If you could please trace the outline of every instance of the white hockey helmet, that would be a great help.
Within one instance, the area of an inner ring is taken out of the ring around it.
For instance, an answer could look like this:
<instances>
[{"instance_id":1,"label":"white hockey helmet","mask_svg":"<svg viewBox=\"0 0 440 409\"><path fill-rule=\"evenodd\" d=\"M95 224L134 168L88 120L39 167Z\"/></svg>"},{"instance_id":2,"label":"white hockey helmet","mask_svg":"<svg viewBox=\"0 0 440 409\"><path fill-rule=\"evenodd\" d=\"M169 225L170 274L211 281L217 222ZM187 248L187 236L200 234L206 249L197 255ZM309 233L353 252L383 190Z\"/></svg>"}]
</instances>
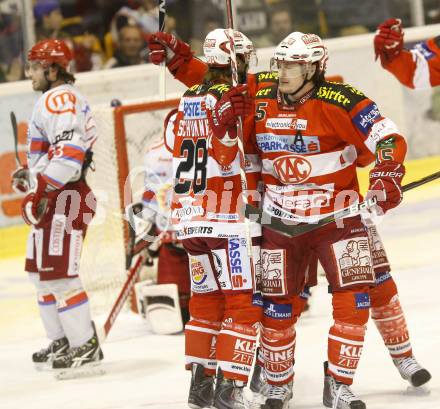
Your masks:
<instances>
[{"instance_id":1,"label":"white hockey helmet","mask_svg":"<svg viewBox=\"0 0 440 409\"><path fill-rule=\"evenodd\" d=\"M211 66L222 67L230 66L230 43L228 35L228 30L224 29L215 29L207 34L204 42L203 49L207 64ZM245 62L249 62L251 58L256 56L255 50L250 39L242 33L238 31L234 31L234 42L236 54L245 56Z\"/></svg>"},{"instance_id":2,"label":"white hockey helmet","mask_svg":"<svg viewBox=\"0 0 440 409\"><path fill-rule=\"evenodd\" d=\"M328 51L326 47L319 36L315 34L305 34L301 32L293 32L280 42L276 48L271 63L271 67L275 61L284 61L300 63L318 63L318 70L321 72L325 71L326 65L328 58Z\"/></svg>"}]
</instances>

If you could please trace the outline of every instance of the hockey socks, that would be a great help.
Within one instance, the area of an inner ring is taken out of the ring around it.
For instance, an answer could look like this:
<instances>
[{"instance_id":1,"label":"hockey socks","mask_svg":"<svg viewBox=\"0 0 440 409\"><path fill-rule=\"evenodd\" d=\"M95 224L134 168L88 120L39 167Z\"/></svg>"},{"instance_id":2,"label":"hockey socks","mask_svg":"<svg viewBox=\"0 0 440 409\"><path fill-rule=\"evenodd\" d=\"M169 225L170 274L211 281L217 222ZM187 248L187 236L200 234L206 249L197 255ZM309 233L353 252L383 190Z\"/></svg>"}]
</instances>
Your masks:
<instances>
[{"instance_id":1,"label":"hockey socks","mask_svg":"<svg viewBox=\"0 0 440 409\"><path fill-rule=\"evenodd\" d=\"M335 321L329 332L328 339L328 374L338 381L351 386L355 374L362 351L366 329L365 325L357 325L347 324L339 321Z\"/></svg>"}]
</instances>

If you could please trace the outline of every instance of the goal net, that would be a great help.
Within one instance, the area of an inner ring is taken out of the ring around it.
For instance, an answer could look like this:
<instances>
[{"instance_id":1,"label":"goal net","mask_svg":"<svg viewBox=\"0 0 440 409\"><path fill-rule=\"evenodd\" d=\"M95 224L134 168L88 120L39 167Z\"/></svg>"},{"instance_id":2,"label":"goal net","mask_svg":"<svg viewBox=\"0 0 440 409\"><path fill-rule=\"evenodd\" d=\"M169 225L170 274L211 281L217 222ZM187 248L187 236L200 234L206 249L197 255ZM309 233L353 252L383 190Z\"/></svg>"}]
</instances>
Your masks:
<instances>
[{"instance_id":1,"label":"goal net","mask_svg":"<svg viewBox=\"0 0 440 409\"><path fill-rule=\"evenodd\" d=\"M92 109L98 132L98 138L93 148L94 154L93 160L95 170L89 170L87 180L98 200L97 213L89 227L84 244L81 262L81 275L84 285L90 296L93 314L107 314L114 303L126 279L125 253L128 237L128 226L123 216L125 206L133 201L140 200L143 189L143 168L144 154L150 142L163 135L163 122L167 113L178 105L178 99L165 100L167 101L124 104L115 108L99 106Z\"/></svg>"}]
</instances>

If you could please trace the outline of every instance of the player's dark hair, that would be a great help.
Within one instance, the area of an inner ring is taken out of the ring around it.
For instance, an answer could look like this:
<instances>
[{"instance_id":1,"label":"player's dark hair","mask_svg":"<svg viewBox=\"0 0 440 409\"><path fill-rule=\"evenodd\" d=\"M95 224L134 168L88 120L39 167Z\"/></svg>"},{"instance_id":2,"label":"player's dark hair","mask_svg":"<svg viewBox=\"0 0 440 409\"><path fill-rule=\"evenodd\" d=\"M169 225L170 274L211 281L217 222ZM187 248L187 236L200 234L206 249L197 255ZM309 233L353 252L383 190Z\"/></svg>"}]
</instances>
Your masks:
<instances>
[{"instance_id":1,"label":"player's dark hair","mask_svg":"<svg viewBox=\"0 0 440 409\"><path fill-rule=\"evenodd\" d=\"M58 80L61 80L65 82L65 83L74 84L76 80L75 76L64 68L56 64L53 65L58 68L57 77Z\"/></svg>"},{"instance_id":2,"label":"player's dark hair","mask_svg":"<svg viewBox=\"0 0 440 409\"><path fill-rule=\"evenodd\" d=\"M316 69L314 74L311 80L312 80L315 85L320 85L324 80L325 82L325 70L319 70L319 68L318 63L314 63L316 64Z\"/></svg>"},{"instance_id":3,"label":"player's dark hair","mask_svg":"<svg viewBox=\"0 0 440 409\"><path fill-rule=\"evenodd\" d=\"M231 82L232 73L231 72L231 68L230 66L226 67L218 67L210 66L203 79L204 84L205 83L219 83L217 82L227 83Z\"/></svg>"}]
</instances>

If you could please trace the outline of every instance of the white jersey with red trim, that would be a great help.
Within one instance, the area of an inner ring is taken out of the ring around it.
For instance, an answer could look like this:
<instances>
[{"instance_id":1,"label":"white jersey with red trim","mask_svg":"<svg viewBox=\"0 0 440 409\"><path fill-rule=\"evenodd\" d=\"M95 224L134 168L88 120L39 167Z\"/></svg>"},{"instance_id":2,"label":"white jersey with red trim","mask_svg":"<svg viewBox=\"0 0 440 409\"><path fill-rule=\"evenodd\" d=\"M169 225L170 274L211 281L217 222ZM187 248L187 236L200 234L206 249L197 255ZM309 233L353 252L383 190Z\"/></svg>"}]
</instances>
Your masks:
<instances>
[{"instance_id":1,"label":"white jersey with red trim","mask_svg":"<svg viewBox=\"0 0 440 409\"><path fill-rule=\"evenodd\" d=\"M50 186L56 189L62 188L66 183L77 181L80 177L86 151L90 150L97 137L97 132L95 123L91 113L90 107L80 92L73 86L69 84L64 84L44 92L35 105L29 125L27 139L28 148L27 157L28 166L32 176L41 173Z\"/></svg>"},{"instance_id":2,"label":"white jersey with red trim","mask_svg":"<svg viewBox=\"0 0 440 409\"><path fill-rule=\"evenodd\" d=\"M173 174L172 163L173 159L172 155L166 147L162 138L154 141L148 149L144 157L145 179L145 189L142 200L145 209L149 209L153 211L152 217L157 227L161 232L165 231L172 230L172 225L170 219L170 207L172 192ZM175 114L170 120L174 121Z\"/></svg>"}]
</instances>

